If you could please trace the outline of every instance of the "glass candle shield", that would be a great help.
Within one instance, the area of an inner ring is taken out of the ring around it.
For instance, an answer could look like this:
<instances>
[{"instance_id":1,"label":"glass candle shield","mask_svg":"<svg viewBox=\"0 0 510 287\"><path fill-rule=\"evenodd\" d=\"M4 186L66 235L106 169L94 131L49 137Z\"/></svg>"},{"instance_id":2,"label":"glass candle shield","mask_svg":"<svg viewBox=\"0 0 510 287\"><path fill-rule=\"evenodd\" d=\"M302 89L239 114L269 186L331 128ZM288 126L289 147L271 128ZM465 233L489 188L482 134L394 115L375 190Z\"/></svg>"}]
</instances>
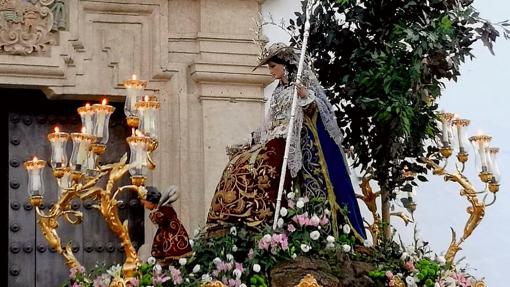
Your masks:
<instances>
[{"instance_id":1,"label":"glass candle shield","mask_svg":"<svg viewBox=\"0 0 510 287\"><path fill-rule=\"evenodd\" d=\"M490 172L492 173L494 181L498 183L500 183L501 177L501 175L499 167L497 160L497 156L499 152L499 148L490 147L492 148L488 148L488 153L490 165Z\"/></svg>"},{"instance_id":2,"label":"glass candle shield","mask_svg":"<svg viewBox=\"0 0 510 287\"><path fill-rule=\"evenodd\" d=\"M89 134L81 133L72 133L71 136L73 143L73 149L71 157L70 164L71 169L75 172L86 172L86 167L87 159L91 144L95 141L95 137Z\"/></svg>"},{"instance_id":3,"label":"glass candle shield","mask_svg":"<svg viewBox=\"0 0 510 287\"><path fill-rule=\"evenodd\" d=\"M486 149L489 145L492 138L490 136L484 135L477 135L469 138L470 141L473 147L474 152L475 156L475 165L478 172L488 172L488 161Z\"/></svg>"},{"instance_id":4,"label":"glass candle shield","mask_svg":"<svg viewBox=\"0 0 510 287\"><path fill-rule=\"evenodd\" d=\"M148 149L151 142L150 138L146 137L142 135L137 135L126 138L130 148L130 154L129 171L132 176L136 176L141 177L146 176L148 172L147 155Z\"/></svg>"},{"instance_id":5,"label":"glass candle shield","mask_svg":"<svg viewBox=\"0 0 510 287\"><path fill-rule=\"evenodd\" d=\"M56 128L54 133L50 133L48 136L48 139L51 145L51 157L50 164L53 169L59 169L67 167L68 163L68 158L66 150L67 143L69 138L69 134L67 133L61 132Z\"/></svg>"},{"instance_id":6,"label":"glass candle shield","mask_svg":"<svg viewBox=\"0 0 510 287\"><path fill-rule=\"evenodd\" d=\"M158 101L153 100L149 100L146 96L144 101L139 102L135 105L139 115L140 123L139 130L146 136L156 140L158 139L158 131L156 125L156 123L158 120L160 105Z\"/></svg>"},{"instance_id":7,"label":"glass candle shield","mask_svg":"<svg viewBox=\"0 0 510 287\"><path fill-rule=\"evenodd\" d=\"M440 128L441 132L441 140L443 147L450 147L452 140L452 120L455 114L442 112L438 114L438 118L441 124Z\"/></svg>"},{"instance_id":8,"label":"glass candle shield","mask_svg":"<svg viewBox=\"0 0 510 287\"><path fill-rule=\"evenodd\" d=\"M81 118L82 124L82 125L85 129L85 133L89 134L93 134L94 130L94 112L91 105L89 104L84 105L86 106L80 107L77 110Z\"/></svg>"},{"instance_id":9,"label":"glass candle shield","mask_svg":"<svg viewBox=\"0 0 510 287\"><path fill-rule=\"evenodd\" d=\"M469 125L471 121L464 119L454 119L452 122L454 129L453 128L456 147L457 148L459 152L467 152L467 150L466 150L469 145L469 141L465 134L466 129Z\"/></svg>"},{"instance_id":10,"label":"glass candle shield","mask_svg":"<svg viewBox=\"0 0 510 287\"><path fill-rule=\"evenodd\" d=\"M98 144L106 145L109 139L109 120L111 115L115 110L114 106L106 105L103 100L103 104L95 104L91 107L94 112L94 130L93 134L96 138Z\"/></svg>"},{"instance_id":11,"label":"glass candle shield","mask_svg":"<svg viewBox=\"0 0 510 287\"><path fill-rule=\"evenodd\" d=\"M28 184L27 189L29 196L42 196L45 192L44 188L43 173L44 168L47 162L43 160L38 160L35 156L34 159L25 162L24 165L28 173Z\"/></svg>"},{"instance_id":12,"label":"glass candle shield","mask_svg":"<svg viewBox=\"0 0 510 287\"><path fill-rule=\"evenodd\" d=\"M124 81L124 86L126 89L126 98L124 108L124 112L127 117L137 117L137 111L135 106L137 102L141 100L144 90L147 84L147 81L137 80L135 75L133 75L132 79Z\"/></svg>"}]
</instances>

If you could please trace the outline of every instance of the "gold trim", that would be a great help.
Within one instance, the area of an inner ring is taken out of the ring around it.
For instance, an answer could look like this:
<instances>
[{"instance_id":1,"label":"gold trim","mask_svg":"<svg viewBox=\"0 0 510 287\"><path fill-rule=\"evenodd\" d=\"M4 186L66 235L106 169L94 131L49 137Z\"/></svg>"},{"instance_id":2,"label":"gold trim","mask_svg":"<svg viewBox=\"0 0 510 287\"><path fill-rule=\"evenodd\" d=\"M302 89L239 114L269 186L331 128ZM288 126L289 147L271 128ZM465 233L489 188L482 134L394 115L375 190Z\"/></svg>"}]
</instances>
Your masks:
<instances>
[{"instance_id":1,"label":"gold trim","mask_svg":"<svg viewBox=\"0 0 510 287\"><path fill-rule=\"evenodd\" d=\"M35 160L37 161L31 160L29 160L24 162L24 166L27 170L40 169L45 167L46 165L46 161L44 160Z\"/></svg>"},{"instance_id":2,"label":"gold trim","mask_svg":"<svg viewBox=\"0 0 510 287\"><path fill-rule=\"evenodd\" d=\"M473 141L477 142L479 141L490 142L492 139L492 137L487 135L477 135L469 137L469 141Z\"/></svg>"},{"instance_id":3,"label":"gold trim","mask_svg":"<svg viewBox=\"0 0 510 287\"><path fill-rule=\"evenodd\" d=\"M455 119L452 121L452 125L453 124L457 126L460 126L465 127L469 126L470 122L470 120L464 119Z\"/></svg>"},{"instance_id":4,"label":"gold trim","mask_svg":"<svg viewBox=\"0 0 510 287\"><path fill-rule=\"evenodd\" d=\"M71 136L72 140L76 140L85 141L92 143L96 141L96 137L90 134L82 133L71 133Z\"/></svg>"},{"instance_id":5,"label":"gold trim","mask_svg":"<svg viewBox=\"0 0 510 287\"><path fill-rule=\"evenodd\" d=\"M145 89L147 85L147 81L145 80L130 79L128 80L124 80L123 84L125 88L126 88Z\"/></svg>"},{"instance_id":6,"label":"gold trim","mask_svg":"<svg viewBox=\"0 0 510 287\"><path fill-rule=\"evenodd\" d=\"M139 121L140 121L138 117L132 116L128 116L126 119L128 126L132 128L138 128L139 126Z\"/></svg>"},{"instance_id":7,"label":"gold trim","mask_svg":"<svg viewBox=\"0 0 510 287\"><path fill-rule=\"evenodd\" d=\"M304 276L304 278L294 287L322 287L318 283L314 276L310 274L308 274Z\"/></svg>"},{"instance_id":8,"label":"gold trim","mask_svg":"<svg viewBox=\"0 0 510 287\"><path fill-rule=\"evenodd\" d=\"M98 111L102 111L108 113L108 114L112 114L115 110L115 107L114 107L110 105L94 104L93 106L92 104L92 109L94 112Z\"/></svg>"},{"instance_id":9,"label":"gold trim","mask_svg":"<svg viewBox=\"0 0 510 287\"><path fill-rule=\"evenodd\" d=\"M304 120L310 124L309 127L313 134L315 140L315 144L318 150L319 158L320 163L322 172L326 182L326 186L328 195L328 200L331 206L332 210L332 214L337 215L340 211L341 208L336 201L336 197L333 186L331 182L325 159L320 142L316 125L318 114L316 111L311 118L306 116L305 115ZM349 219L347 215L342 215L345 219L351 228L352 231L356 238L357 238L363 242L365 240L356 230L353 226ZM332 216L332 226L335 237L339 236L337 216Z\"/></svg>"},{"instance_id":10,"label":"gold trim","mask_svg":"<svg viewBox=\"0 0 510 287\"><path fill-rule=\"evenodd\" d=\"M64 132L57 132L59 133L54 132L47 135L49 136L47 137L50 142L52 142L58 139L62 139L66 141L70 138L69 134Z\"/></svg>"},{"instance_id":11,"label":"gold trim","mask_svg":"<svg viewBox=\"0 0 510 287\"><path fill-rule=\"evenodd\" d=\"M135 109L159 109L160 107L160 103L157 101L140 101L136 103L135 104Z\"/></svg>"}]
</instances>

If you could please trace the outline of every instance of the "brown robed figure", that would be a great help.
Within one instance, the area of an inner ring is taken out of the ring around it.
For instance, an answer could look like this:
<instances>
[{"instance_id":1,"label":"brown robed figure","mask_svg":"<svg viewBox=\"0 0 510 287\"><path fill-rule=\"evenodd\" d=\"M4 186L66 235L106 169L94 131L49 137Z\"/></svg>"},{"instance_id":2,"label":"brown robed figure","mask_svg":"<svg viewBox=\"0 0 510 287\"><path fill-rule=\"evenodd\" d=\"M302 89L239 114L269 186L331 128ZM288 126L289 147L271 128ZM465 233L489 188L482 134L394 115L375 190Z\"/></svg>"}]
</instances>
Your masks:
<instances>
[{"instance_id":1,"label":"brown robed figure","mask_svg":"<svg viewBox=\"0 0 510 287\"><path fill-rule=\"evenodd\" d=\"M154 238L151 253L152 256L157 259L160 265L166 266L182 257L190 256L192 250L189 241L189 237L184 227L171 204L177 199L176 192L176 188L172 187L163 195L153 187L147 187L147 193L146 198L143 202L145 207L152 210L148 218L159 227Z\"/></svg>"}]
</instances>

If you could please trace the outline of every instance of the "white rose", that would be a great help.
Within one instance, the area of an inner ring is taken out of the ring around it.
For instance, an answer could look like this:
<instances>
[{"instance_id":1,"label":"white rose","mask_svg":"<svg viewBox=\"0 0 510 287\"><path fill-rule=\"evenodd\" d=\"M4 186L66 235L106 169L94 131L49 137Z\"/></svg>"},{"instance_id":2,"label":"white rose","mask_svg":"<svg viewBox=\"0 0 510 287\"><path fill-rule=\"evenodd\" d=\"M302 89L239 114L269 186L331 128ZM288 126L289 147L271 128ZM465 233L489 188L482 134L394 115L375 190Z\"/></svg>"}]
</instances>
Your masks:
<instances>
[{"instance_id":1,"label":"white rose","mask_svg":"<svg viewBox=\"0 0 510 287\"><path fill-rule=\"evenodd\" d=\"M156 263L156 259L155 258L151 256L151 257L148 258L147 261L148 264L152 264L151 265Z\"/></svg>"},{"instance_id":2,"label":"white rose","mask_svg":"<svg viewBox=\"0 0 510 287\"><path fill-rule=\"evenodd\" d=\"M235 259L234 258L232 254L228 254L226 255L227 261L231 262Z\"/></svg>"},{"instance_id":3,"label":"white rose","mask_svg":"<svg viewBox=\"0 0 510 287\"><path fill-rule=\"evenodd\" d=\"M232 248L232 251L235 252L239 249L238 248L235 244Z\"/></svg>"},{"instance_id":4,"label":"white rose","mask_svg":"<svg viewBox=\"0 0 510 287\"><path fill-rule=\"evenodd\" d=\"M373 246L372 242L368 240L364 240L364 243L363 243L365 247L372 247Z\"/></svg>"},{"instance_id":5,"label":"white rose","mask_svg":"<svg viewBox=\"0 0 510 287\"><path fill-rule=\"evenodd\" d=\"M301 198L297 201L296 206L299 208L303 208L304 206L304 202Z\"/></svg>"},{"instance_id":6,"label":"white rose","mask_svg":"<svg viewBox=\"0 0 510 287\"><path fill-rule=\"evenodd\" d=\"M157 264L153 267L154 272L157 273L161 273L162 269L161 265Z\"/></svg>"},{"instance_id":7,"label":"white rose","mask_svg":"<svg viewBox=\"0 0 510 287\"><path fill-rule=\"evenodd\" d=\"M195 265L192 271L194 273L198 273L200 270L200 265L198 264L196 265Z\"/></svg>"},{"instance_id":8,"label":"white rose","mask_svg":"<svg viewBox=\"0 0 510 287\"><path fill-rule=\"evenodd\" d=\"M326 246L326 248L333 249L335 247L335 243L327 243Z\"/></svg>"},{"instance_id":9,"label":"white rose","mask_svg":"<svg viewBox=\"0 0 510 287\"><path fill-rule=\"evenodd\" d=\"M187 261L187 259L185 258L180 258L179 261L178 261L181 266L182 266L186 265Z\"/></svg>"},{"instance_id":10,"label":"white rose","mask_svg":"<svg viewBox=\"0 0 510 287\"><path fill-rule=\"evenodd\" d=\"M349 234L351 232L351 228L348 224L344 224L342 228L342 229L345 234Z\"/></svg>"},{"instance_id":11,"label":"white rose","mask_svg":"<svg viewBox=\"0 0 510 287\"><path fill-rule=\"evenodd\" d=\"M297 256L294 252L291 256L294 260Z\"/></svg>"},{"instance_id":12,"label":"white rose","mask_svg":"<svg viewBox=\"0 0 510 287\"><path fill-rule=\"evenodd\" d=\"M315 226L318 226L320 222L320 219L315 213L310 220L310 223Z\"/></svg>"},{"instance_id":13,"label":"white rose","mask_svg":"<svg viewBox=\"0 0 510 287\"><path fill-rule=\"evenodd\" d=\"M238 286L241 287L247 287L247 285L243 283L242 283Z\"/></svg>"},{"instance_id":14,"label":"white rose","mask_svg":"<svg viewBox=\"0 0 510 287\"><path fill-rule=\"evenodd\" d=\"M444 256L438 256L437 259L438 262L441 266L446 264L446 260Z\"/></svg>"},{"instance_id":15,"label":"white rose","mask_svg":"<svg viewBox=\"0 0 510 287\"><path fill-rule=\"evenodd\" d=\"M287 194L287 198L290 199L294 199L295 197L295 193L293 192L291 192Z\"/></svg>"},{"instance_id":16,"label":"white rose","mask_svg":"<svg viewBox=\"0 0 510 287\"><path fill-rule=\"evenodd\" d=\"M265 234L262 239L265 241L271 241L271 237L272 239L271 235L267 234Z\"/></svg>"},{"instance_id":17,"label":"white rose","mask_svg":"<svg viewBox=\"0 0 510 287\"><path fill-rule=\"evenodd\" d=\"M288 210L284 207L283 206L280 210L280 214L283 218L284 217L288 214Z\"/></svg>"},{"instance_id":18,"label":"white rose","mask_svg":"<svg viewBox=\"0 0 510 287\"><path fill-rule=\"evenodd\" d=\"M318 240L320 237L320 232L316 230L314 232L313 230L310 234L310 238L313 240Z\"/></svg>"},{"instance_id":19,"label":"white rose","mask_svg":"<svg viewBox=\"0 0 510 287\"><path fill-rule=\"evenodd\" d=\"M190 239L189 242L190 246L193 247L194 245L194 240Z\"/></svg>"},{"instance_id":20,"label":"white rose","mask_svg":"<svg viewBox=\"0 0 510 287\"><path fill-rule=\"evenodd\" d=\"M343 247L342 248L343 252L347 252L346 253L351 251L351 246L346 244L345 244L341 246Z\"/></svg>"},{"instance_id":21,"label":"white rose","mask_svg":"<svg viewBox=\"0 0 510 287\"><path fill-rule=\"evenodd\" d=\"M329 235L326 239L328 243L334 243L335 242L335 238L333 236Z\"/></svg>"},{"instance_id":22,"label":"white rose","mask_svg":"<svg viewBox=\"0 0 510 287\"><path fill-rule=\"evenodd\" d=\"M233 272L233 275L237 278L235 279L240 279L242 275L242 273L239 269L235 269Z\"/></svg>"},{"instance_id":23,"label":"white rose","mask_svg":"<svg viewBox=\"0 0 510 287\"><path fill-rule=\"evenodd\" d=\"M261 268L262 267L258 264L254 264L253 267L253 271L257 273L260 272Z\"/></svg>"},{"instance_id":24,"label":"white rose","mask_svg":"<svg viewBox=\"0 0 510 287\"><path fill-rule=\"evenodd\" d=\"M234 226L230 228L230 233L235 236L237 235L237 230L235 226Z\"/></svg>"},{"instance_id":25,"label":"white rose","mask_svg":"<svg viewBox=\"0 0 510 287\"><path fill-rule=\"evenodd\" d=\"M407 252L403 252L401 256L401 260L405 260L404 261L408 259L409 258L409 254Z\"/></svg>"},{"instance_id":26,"label":"white rose","mask_svg":"<svg viewBox=\"0 0 510 287\"><path fill-rule=\"evenodd\" d=\"M279 218L277 222L277 226L281 228L282 226L283 228L284 220L281 218Z\"/></svg>"},{"instance_id":27,"label":"white rose","mask_svg":"<svg viewBox=\"0 0 510 287\"><path fill-rule=\"evenodd\" d=\"M211 275L207 274L203 274L201 278L202 282L208 282L212 281L212 279Z\"/></svg>"},{"instance_id":28,"label":"white rose","mask_svg":"<svg viewBox=\"0 0 510 287\"><path fill-rule=\"evenodd\" d=\"M311 248L310 246L305 244L301 244L300 247L303 252L307 253L310 249Z\"/></svg>"},{"instance_id":29,"label":"white rose","mask_svg":"<svg viewBox=\"0 0 510 287\"><path fill-rule=\"evenodd\" d=\"M414 286L415 282L416 283L414 278L411 276L407 276L405 280L408 286L411 285L409 286Z\"/></svg>"},{"instance_id":30,"label":"white rose","mask_svg":"<svg viewBox=\"0 0 510 287\"><path fill-rule=\"evenodd\" d=\"M213 263L216 265L220 263L222 260L218 257L217 257L213 259Z\"/></svg>"}]
</instances>

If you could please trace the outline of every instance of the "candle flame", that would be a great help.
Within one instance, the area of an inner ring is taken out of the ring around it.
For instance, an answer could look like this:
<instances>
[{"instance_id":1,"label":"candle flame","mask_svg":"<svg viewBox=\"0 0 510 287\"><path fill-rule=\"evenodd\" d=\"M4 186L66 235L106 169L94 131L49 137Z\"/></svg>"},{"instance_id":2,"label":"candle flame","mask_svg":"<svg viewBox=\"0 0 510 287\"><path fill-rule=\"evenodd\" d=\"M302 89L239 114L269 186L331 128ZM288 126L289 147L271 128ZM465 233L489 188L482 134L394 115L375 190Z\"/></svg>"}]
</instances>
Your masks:
<instances>
[{"instance_id":1,"label":"candle flame","mask_svg":"<svg viewBox=\"0 0 510 287\"><path fill-rule=\"evenodd\" d=\"M483 135L483 130L479 129L478 128L476 135L478 136Z\"/></svg>"},{"instance_id":2,"label":"candle flame","mask_svg":"<svg viewBox=\"0 0 510 287\"><path fill-rule=\"evenodd\" d=\"M81 132L82 133L86 133L86 127L82 127Z\"/></svg>"},{"instance_id":3,"label":"candle flame","mask_svg":"<svg viewBox=\"0 0 510 287\"><path fill-rule=\"evenodd\" d=\"M54 129L55 134L56 133L59 133L60 131L60 130L57 125Z\"/></svg>"},{"instance_id":4,"label":"candle flame","mask_svg":"<svg viewBox=\"0 0 510 287\"><path fill-rule=\"evenodd\" d=\"M149 101L149 96L147 95L144 96L144 101L147 102Z\"/></svg>"},{"instance_id":5,"label":"candle flame","mask_svg":"<svg viewBox=\"0 0 510 287\"><path fill-rule=\"evenodd\" d=\"M85 107L88 109L89 107L90 109L90 103L86 103Z\"/></svg>"},{"instance_id":6,"label":"candle flame","mask_svg":"<svg viewBox=\"0 0 510 287\"><path fill-rule=\"evenodd\" d=\"M137 78L136 74L132 74L132 80L136 80Z\"/></svg>"},{"instance_id":7,"label":"candle flame","mask_svg":"<svg viewBox=\"0 0 510 287\"><path fill-rule=\"evenodd\" d=\"M453 119L460 119L460 115L456 113L455 112Z\"/></svg>"},{"instance_id":8,"label":"candle flame","mask_svg":"<svg viewBox=\"0 0 510 287\"><path fill-rule=\"evenodd\" d=\"M139 137L143 136L143 133L142 133L138 130L135 131L137 137L138 135Z\"/></svg>"},{"instance_id":9,"label":"candle flame","mask_svg":"<svg viewBox=\"0 0 510 287\"><path fill-rule=\"evenodd\" d=\"M38 161L38 158L35 156L34 156L32 161L34 162L34 163Z\"/></svg>"},{"instance_id":10,"label":"candle flame","mask_svg":"<svg viewBox=\"0 0 510 287\"><path fill-rule=\"evenodd\" d=\"M107 99L105 98L103 99L101 104L104 105L108 104L107 103Z\"/></svg>"}]
</instances>

